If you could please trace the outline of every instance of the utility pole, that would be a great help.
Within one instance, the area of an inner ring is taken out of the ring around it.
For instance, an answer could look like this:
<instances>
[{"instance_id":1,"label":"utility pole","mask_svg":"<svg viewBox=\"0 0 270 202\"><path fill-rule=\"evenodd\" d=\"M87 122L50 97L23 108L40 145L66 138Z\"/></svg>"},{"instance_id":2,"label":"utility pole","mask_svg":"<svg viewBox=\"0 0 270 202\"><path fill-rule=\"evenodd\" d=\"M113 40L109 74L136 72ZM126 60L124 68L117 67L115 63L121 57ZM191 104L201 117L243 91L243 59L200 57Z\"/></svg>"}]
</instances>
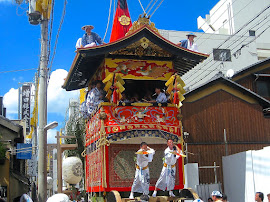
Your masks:
<instances>
[{"instance_id":1,"label":"utility pole","mask_svg":"<svg viewBox=\"0 0 270 202\"><path fill-rule=\"evenodd\" d=\"M52 124L47 125L47 92L48 60L48 24L50 17L52 2L51 0L15 0L16 3L20 5L24 2L29 4L29 9L27 13L29 20L30 24L35 25L40 24L41 28L41 50L40 54L39 75L39 100L38 104L39 108L38 121L38 160L39 158L38 167L38 202L45 202L47 199L47 130L53 126ZM58 124L54 123L54 127Z\"/></svg>"},{"instance_id":2,"label":"utility pole","mask_svg":"<svg viewBox=\"0 0 270 202\"><path fill-rule=\"evenodd\" d=\"M40 65L40 69L39 104L39 115L38 144L38 160L39 158L38 167L38 202L45 202L47 199L47 143L47 130L43 130L47 123L47 77L48 71L47 67L48 63L48 55L47 51L48 39L48 20L45 16L40 22L41 26L41 48Z\"/></svg>"}]
</instances>

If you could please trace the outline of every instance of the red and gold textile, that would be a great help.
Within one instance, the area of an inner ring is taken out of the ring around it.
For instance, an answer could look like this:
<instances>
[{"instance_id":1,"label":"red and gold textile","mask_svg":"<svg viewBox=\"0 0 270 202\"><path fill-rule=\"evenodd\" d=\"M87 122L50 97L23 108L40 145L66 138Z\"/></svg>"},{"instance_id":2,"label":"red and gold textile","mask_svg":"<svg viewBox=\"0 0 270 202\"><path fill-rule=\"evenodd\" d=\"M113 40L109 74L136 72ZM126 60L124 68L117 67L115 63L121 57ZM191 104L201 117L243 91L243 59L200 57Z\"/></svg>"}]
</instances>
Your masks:
<instances>
[{"instance_id":1,"label":"red and gold textile","mask_svg":"<svg viewBox=\"0 0 270 202\"><path fill-rule=\"evenodd\" d=\"M172 138L176 142L180 142L181 132L181 127L180 122L177 118L179 111L177 107L161 107L129 106L103 106L104 111L107 116L104 122L105 130L107 139L112 142L121 140L128 139L135 137L156 137L165 139ZM99 134L101 126L101 122L99 118L100 109L90 120L87 124L86 142L86 146L100 138Z\"/></svg>"},{"instance_id":2,"label":"red and gold textile","mask_svg":"<svg viewBox=\"0 0 270 202\"><path fill-rule=\"evenodd\" d=\"M110 42L116 41L117 40L125 36L129 29L132 25L128 8L126 0L118 0L118 3L116 12L114 18L113 26L111 34Z\"/></svg>"},{"instance_id":3,"label":"red and gold textile","mask_svg":"<svg viewBox=\"0 0 270 202\"><path fill-rule=\"evenodd\" d=\"M125 79L146 80L162 80L167 81L175 72L173 69L172 65L172 61L162 61L140 60L117 59L116 59L106 58L105 61L105 76L107 76L111 73L119 73L121 77L121 78Z\"/></svg>"}]
</instances>

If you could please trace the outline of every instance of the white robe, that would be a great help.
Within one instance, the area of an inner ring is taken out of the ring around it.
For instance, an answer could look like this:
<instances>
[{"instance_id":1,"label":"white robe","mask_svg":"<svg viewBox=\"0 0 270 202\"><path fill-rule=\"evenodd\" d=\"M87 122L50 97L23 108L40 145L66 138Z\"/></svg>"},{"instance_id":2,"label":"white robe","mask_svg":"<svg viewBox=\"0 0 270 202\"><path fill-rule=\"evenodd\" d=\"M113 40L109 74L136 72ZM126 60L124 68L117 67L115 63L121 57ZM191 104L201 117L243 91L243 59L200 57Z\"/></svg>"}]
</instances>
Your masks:
<instances>
[{"instance_id":1,"label":"white robe","mask_svg":"<svg viewBox=\"0 0 270 202\"><path fill-rule=\"evenodd\" d=\"M169 153L174 151L175 150L170 150L169 147L164 151L165 157L165 161L163 162L167 164L166 168L164 165L163 167L159 178L157 182L155 187L156 187L164 191L165 191L167 187L168 192L169 191L174 189L175 183L175 179L176 167L175 165L172 169L172 166L176 164L177 160L180 156L172 154L173 153Z\"/></svg>"},{"instance_id":2,"label":"white robe","mask_svg":"<svg viewBox=\"0 0 270 202\"><path fill-rule=\"evenodd\" d=\"M142 154L144 155L138 154L137 155L137 164L140 168L141 169L136 168L134 181L131 190L131 192L135 192L142 193L148 195L149 193L150 177L149 172L149 168L143 170L144 167L148 166L148 162L152 162L153 156L155 153L156 152L152 149L151 149L149 150L148 151L149 155ZM141 149L137 151L142 151Z\"/></svg>"},{"instance_id":3,"label":"white robe","mask_svg":"<svg viewBox=\"0 0 270 202\"><path fill-rule=\"evenodd\" d=\"M198 52L198 47L196 43L194 41L192 45L191 44L189 40L188 39L187 49L191 50L192 51Z\"/></svg>"},{"instance_id":4,"label":"white robe","mask_svg":"<svg viewBox=\"0 0 270 202\"><path fill-rule=\"evenodd\" d=\"M75 49L82 48L83 48L82 42L82 38L79 38L76 43L75 47L77 48ZM91 47L97 46L96 45L96 43L94 42L91 43L86 45L85 44L84 48Z\"/></svg>"}]
</instances>

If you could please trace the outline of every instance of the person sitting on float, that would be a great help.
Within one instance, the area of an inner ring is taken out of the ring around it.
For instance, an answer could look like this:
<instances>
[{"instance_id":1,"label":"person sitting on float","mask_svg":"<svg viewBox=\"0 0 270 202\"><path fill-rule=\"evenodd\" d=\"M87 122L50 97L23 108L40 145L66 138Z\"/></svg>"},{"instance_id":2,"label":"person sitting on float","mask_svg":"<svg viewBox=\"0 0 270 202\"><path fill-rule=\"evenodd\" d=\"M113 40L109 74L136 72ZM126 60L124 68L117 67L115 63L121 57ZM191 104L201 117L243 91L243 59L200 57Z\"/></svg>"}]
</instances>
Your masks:
<instances>
[{"instance_id":1,"label":"person sitting on float","mask_svg":"<svg viewBox=\"0 0 270 202\"><path fill-rule=\"evenodd\" d=\"M156 93L157 97L155 100L152 100L147 102L153 103L157 102L158 103L165 103L167 102L167 98L165 94L166 93L161 92L161 88L160 87L156 87L155 90L155 92L154 96Z\"/></svg>"},{"instance_id":2,"label":"person sitting on float","mask_svg":"<svg viewBox=\"0 0 270 202\"><path fill-rule=\"evenodd\" d=\"M176 44L178 45L185 48L190 50L193 51L198 52L198 47L196 43L194 42L194 38L197 37L194 33L190 33L186 35L187 37L187 39L183 40L182 40L178 43Z\"/></svg>"},{"instance_id":3,"label":"person sitting on float","mask_svg":"<svg viewBox=\"0 0 270 202\"><path fill-rule=\"evenodd\" d=\"M90 25L86 25L82 27L82 30L85 30L85 34L81 37L83 38L79 38L76 44L76 48L84 48L97 46L97 44L101 45L104 44L103 40L101 38L97 33L91 31L94 29L94 26Z\"/></svg>"},{"instance_id":4,"label":"person sitting on float","mask_svg":"<svg viewBox=\"0 0 270 202\"><path fill-rule=\"evenodd\" d=\"M88 114L90 115L97 107L101 102L104 102L104 91L102 89L102 83L101 81L97 81L96 86L97 87L93 88L89 93L88 92L87 99L86 103L88 107Z\"/></svg>"},{"instance_id":5,"label":"person sitting on float","mask_svg":"<svg viewBox=\"0 0 270 202\"><path fill-rule=\"evenodd\" d=\"M134 93L130 100L131 103L135 103L138 102L136 103L141 102L139 97L138 93Z\"/></svg>"}]
</instances>

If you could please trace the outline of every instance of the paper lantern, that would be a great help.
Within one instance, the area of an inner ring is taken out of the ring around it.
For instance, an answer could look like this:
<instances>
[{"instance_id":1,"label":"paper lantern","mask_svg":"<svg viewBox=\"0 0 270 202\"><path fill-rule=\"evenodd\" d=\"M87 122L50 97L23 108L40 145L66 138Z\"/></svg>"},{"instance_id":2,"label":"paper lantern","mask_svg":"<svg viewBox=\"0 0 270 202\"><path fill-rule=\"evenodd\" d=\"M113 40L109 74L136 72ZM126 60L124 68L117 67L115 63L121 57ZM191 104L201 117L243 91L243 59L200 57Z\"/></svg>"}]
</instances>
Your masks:
<instances>
[{"instance_id":1,"label":"paper lantern","mask_svg":"<svg viewBox=\"0 0 270 202\"><path fill-rule=\"evenodd\" d=\"M48 176L47 177L47 188L48 190L53 188L53 181L52 177Z\"/></svg>"},{"instance_id":2,"label":"paper lantern","mask_svg":"<svg viewBox=\"0 0 270 202\"><path fill-rule=\"evenodd\" d=\"M67 157L63 162L62 170L63 176L63 178L67 183L72 184L76 184L80 182L82 177L83 171L83 165L81 159L77 157Z\"/></svg>"}]
</instances>

